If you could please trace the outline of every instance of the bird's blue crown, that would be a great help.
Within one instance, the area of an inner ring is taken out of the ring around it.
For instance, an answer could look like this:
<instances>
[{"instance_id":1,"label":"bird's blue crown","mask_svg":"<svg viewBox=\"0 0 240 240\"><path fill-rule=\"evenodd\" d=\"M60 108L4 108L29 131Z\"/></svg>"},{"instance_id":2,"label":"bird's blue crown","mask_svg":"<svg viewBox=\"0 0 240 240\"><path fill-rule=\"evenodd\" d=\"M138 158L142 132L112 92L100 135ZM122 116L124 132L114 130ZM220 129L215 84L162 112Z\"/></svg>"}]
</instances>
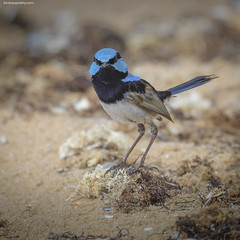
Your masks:
<instances>
[{"instance_id":1,"label":"bird's blue crown","mask_svg":"<svg viewBox=\"0 0 240 240\"><path fill-rule=\"evenodd\" d=\"M116 50L109 48L104 48L100 50L95 54L95 59L96 59L104 63L105 61L106 63L111 59L112 59L117 56L118 52Z\"/></svg>"}]
</instances>

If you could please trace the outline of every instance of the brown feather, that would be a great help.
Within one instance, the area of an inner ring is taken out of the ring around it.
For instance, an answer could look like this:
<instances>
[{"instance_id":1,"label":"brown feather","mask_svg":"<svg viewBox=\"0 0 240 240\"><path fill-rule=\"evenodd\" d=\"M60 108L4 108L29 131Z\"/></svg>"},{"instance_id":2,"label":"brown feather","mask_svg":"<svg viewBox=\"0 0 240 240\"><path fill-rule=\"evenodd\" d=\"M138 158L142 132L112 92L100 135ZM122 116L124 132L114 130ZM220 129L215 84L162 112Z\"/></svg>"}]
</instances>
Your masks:
<instances>
[{"instance_id":1,"label":"brown feather","mask_svg":"<svg viewBox=\"0 0 240 240\"><path fill-rule=\"evenodd\" d=\"M147 112L148 112L154 116L152 117L156 117L156 115L160 115L171 121L172 121L171 117L166 107L163 102L158 96L156 91L151 85L147 84L146 83L145 93L129 92L126 95L127 100L135 104Z\"/></svg>"}]
</instances>

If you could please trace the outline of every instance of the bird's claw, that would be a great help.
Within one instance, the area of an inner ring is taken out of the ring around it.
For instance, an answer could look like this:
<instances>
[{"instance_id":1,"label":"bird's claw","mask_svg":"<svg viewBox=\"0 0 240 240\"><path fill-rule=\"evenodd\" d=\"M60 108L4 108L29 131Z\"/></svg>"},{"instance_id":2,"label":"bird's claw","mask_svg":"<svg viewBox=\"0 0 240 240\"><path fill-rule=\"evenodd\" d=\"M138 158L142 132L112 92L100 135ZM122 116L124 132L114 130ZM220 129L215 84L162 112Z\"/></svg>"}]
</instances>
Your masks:
<instances>
[{"instance_id":1,"label":"bird's claw","mask_svg":"<svg viewBox=\"0 0 240 240\"><path fill-rule=\"evenodd\" d=\"M159 172L158 168L156 167L150 167L142 165L138 166L138 165L136 166L131 166L131 167L126 170L128 171L126 171L128 175L131 175L138 172L140 169L145 169L150 171L154 171L154 170L158 172Z\"/></svg>"},{"instance_id":2,"label":"bird's claw","mask_svg":"<svg viewBox=\"0 0 240 240\"><path fill-rule=\"evenodd\" d=\"M113 175L114 176L117 172L119 169L123 169L127 167L126 171L127 175L131 175L138 172L141 169L145 169L151 171L155 171L159 172L159 171L157 167L150 167L142 165L133 166L135 165L128 164L124 162L125 163L120 163L116 165L113 166L106 171L104 175L105 176L110 172L114 170Z\"/></svg>"},{"instance_id":3,"label":"bird's claw","mask_svg":"<svg viewBox=\"0 0 240 240\"><path fill-rule=\"evenodd\" d=\"M129 168L131 165L124 162L120 162L120 163L109 168L104 174L104 176L105 176L110 172L114 170L113 175L114 176L119 169L123 169L127 167Z\"/></svg>"}]
</instances>

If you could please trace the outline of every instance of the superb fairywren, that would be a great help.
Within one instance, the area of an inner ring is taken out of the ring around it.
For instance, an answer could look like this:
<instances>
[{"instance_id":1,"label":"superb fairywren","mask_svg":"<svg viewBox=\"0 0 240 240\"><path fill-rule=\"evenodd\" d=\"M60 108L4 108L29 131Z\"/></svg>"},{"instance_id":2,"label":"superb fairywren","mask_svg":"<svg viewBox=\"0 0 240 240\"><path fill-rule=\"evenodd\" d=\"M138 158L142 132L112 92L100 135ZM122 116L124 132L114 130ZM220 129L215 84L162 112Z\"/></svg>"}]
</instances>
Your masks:
<instances>
[{"instance_id":1,"label":"superb fairywren","mask_svg":"<svg viewBox=\"0 0 240 240\"><path fill-rule=\"evenodd\" d=\"M154 124L153 119L161 120L163 117L171 121L172 121L171 117L164 103L166 99L172 96L199 86L204 84L217 77L213 75L200 76L177 86L164 91L157 91L153 86L143 79L128 72L128 67L117 51L110 48L105 48L100 50L96 53L92 64L89 71L92 79L92 83L103 107L110 117L118 121L128 121L137 123L139 135L125 156L118 165L111 168L106 172L108 172L116 168L121 168L125 166L131 166L125 162L128 157L145 132L145 124L150 125L152 137L139 163L135 167L130 168L129 172L136 172L139 168L143 167L144 161L150 148L156 137L158 132L158 127Z\"/></svg>"}]
</instances>

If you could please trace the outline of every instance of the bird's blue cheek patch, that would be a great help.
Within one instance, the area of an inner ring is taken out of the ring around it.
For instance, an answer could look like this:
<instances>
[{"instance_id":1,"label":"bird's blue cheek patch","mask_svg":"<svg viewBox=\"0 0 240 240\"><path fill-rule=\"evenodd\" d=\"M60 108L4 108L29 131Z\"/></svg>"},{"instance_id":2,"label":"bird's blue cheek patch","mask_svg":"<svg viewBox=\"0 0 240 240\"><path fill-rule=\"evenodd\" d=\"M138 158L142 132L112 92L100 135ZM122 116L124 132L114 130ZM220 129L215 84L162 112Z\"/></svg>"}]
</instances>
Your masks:
<instances>
[{"instance_id":1,"label":"bird's blue cheek patch","mask_svg":"<svg viewBox=\"0 0 240 240\"><path fill-rule=\"evenodd\" d=\"M126 64L122 58L120 58L117 62L112 65L115 69L119 71L124 73L128 71L128 68Z\"/></svg>"},{"instance_id":2,"label":"bird's blue cheek patch","mask_svg":"<svg viewBox=\"0 0 240 240\"><path fill-rule=\"evenodd\" d=\"M128 74L125 78L120 81L125 82L130 82L139 81L142 79L140 77L129 73Z\"/></svg>"},{"instance_id":3,"label":"bird's blue cheek patch","mask_svg":"<svg viewBox=\"0 0 240 240\"><path fill-rule=\"evenodd\" d=\"M91 66L89 70L90 75L93 76L99 71L100 67L101 66L98 66L94 61L91 65Z\"/></svg>"}]
</instances>

